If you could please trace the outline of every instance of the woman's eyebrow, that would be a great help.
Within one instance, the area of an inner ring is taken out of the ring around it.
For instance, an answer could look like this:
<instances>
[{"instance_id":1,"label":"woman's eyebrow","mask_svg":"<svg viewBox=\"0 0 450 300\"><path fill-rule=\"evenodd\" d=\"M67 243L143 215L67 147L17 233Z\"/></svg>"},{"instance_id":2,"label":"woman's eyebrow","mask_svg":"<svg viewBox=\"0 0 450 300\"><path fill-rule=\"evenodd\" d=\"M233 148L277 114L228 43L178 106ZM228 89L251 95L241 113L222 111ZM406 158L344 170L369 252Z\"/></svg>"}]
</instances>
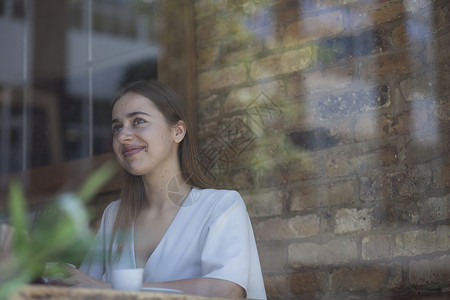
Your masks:
<instances>
[{"instance_id":1,"label":"woman's eyebrow","mask_svg":"<svg viewBox=\"0 0 450 300\"><path fill-rule=\"evenodd\" d=\"M151 116L151 115L145 112L139 111L135 111L137 112L132 112L126 115L127 118L131 118L137 115L142 115Z\"/></svg>"},{"instance_id":2,"label":"woman's eyebrow","mask_svg":"<svg viewBox=\"0 0 450 300\"><path fill-rule=\"evenodd\" d=\"M126 115L126 118L131 118L137 115L145 115L151 117L151 115L147 113L140 111L135 111L137 112L132 112ZM113 119L111 123L113 124L115 123L119 123L119 121L116 117L115 119Z\"/></svg>"}]
</instances>

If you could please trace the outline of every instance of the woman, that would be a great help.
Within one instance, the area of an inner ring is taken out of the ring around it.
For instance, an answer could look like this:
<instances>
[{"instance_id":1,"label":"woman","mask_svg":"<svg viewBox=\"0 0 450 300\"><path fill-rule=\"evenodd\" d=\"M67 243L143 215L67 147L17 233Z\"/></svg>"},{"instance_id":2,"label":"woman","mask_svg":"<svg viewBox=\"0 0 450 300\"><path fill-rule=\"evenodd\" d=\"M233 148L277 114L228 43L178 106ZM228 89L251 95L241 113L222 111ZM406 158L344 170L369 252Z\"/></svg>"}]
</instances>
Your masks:
<instances>
[{"instance_id":1,"label":"woman","mask_svg":"<svg viewBox=\"0 0 450 300\"><path fill-rule=\"evenodd\" d=\"M196 294L204 296L266 298L259 260L251 224L243 200L236 191L210 189L198 165L197 153L188 118L179 98L172 90L160 82L150 81L141 81L132 84L119 92L113 103L112 116L113 148L116 158L125 171L124 185L120 200L112 202L104 211L101 224L95 242L78 270L72 270L72 276L65 283L88 287L110 287L111 270L118 268L144 268L144 287L153 287L177 289L189 294Z\"/></svg>"}]
</instances>

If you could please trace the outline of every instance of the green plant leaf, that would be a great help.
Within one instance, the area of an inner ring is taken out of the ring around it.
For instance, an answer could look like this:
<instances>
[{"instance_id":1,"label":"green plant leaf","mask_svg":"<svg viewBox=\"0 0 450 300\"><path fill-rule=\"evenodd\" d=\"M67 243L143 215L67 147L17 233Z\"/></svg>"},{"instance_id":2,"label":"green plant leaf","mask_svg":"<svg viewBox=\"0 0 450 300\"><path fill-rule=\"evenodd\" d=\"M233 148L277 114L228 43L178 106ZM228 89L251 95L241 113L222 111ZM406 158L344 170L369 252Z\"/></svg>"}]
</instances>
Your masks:
<instances>
[{"instance_id":1,"label":"green plant leaf","mask_svg":"<svg viewBox=\"0 0 450 300\"><path fill-rule=\"evenodd\" d=\"M110 180L117 171L117 167L111 162L107 162L98 169L92 174L88 178L84 183L78 192L78 197L85 203L93 196L98 192L100 188Z\"/></svg>"},{"instance_id":2,"label":"green plant leaf","mask_svg":"<svg viewBox=\"0 0 450 300\"><path fill-rule=\"evenodd\" d=\"M88 226L89 221L86 204L116 172L116 166L111 161L103 165L91 174L84 182L77 194L58 194L53 200L48 202L42 214L38 214L32 228L29 228L28 220L28 209L23 191L19 181L14 180L10 183L9 210L11 224L15 229L12 254L13 264L3 269L7 274L6 278L0 278L0 300L5 299L23 285L32 281L41 276L47 262L51 261L66 262L73 259L81 261L83 255L91 243L92 235ZM27 229L31 229L30 237L27 233Z\"/></svg>"},{"instance_id":3,"label":"green plant leaf","mask_svg":"<svg viewBox=\"0 0 450 300\"><path fill-rule=\"evenodd\" d=\"M28 229L27 214L27 206L25 200L24 194L20 183L15 179L13 179L10 184L9 205L9 211L11 218L12 222L11 223L14 228L19 232Z\"/></svg>"}]
</instances>

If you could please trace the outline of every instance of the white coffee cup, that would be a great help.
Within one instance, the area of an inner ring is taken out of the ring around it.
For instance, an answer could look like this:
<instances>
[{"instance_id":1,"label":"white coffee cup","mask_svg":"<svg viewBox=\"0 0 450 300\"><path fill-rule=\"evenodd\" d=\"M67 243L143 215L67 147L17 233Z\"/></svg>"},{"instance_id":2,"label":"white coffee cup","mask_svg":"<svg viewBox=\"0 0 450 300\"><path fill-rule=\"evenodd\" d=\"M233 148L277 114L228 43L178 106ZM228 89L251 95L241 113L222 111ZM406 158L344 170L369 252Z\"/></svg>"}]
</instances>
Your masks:
<instances>
[{"instance_id":1,"label":"white coffee cup","mask_svg":"<svg viewBox=\"0 0 450 300\"><path fill-rule=\"evenodd\" d=\"M111 283L113 289L122 290L135 291L139 291L142 287L144 268L137 268L135 269L118 269L112 270Z\"/></svg>"}]
</instances>

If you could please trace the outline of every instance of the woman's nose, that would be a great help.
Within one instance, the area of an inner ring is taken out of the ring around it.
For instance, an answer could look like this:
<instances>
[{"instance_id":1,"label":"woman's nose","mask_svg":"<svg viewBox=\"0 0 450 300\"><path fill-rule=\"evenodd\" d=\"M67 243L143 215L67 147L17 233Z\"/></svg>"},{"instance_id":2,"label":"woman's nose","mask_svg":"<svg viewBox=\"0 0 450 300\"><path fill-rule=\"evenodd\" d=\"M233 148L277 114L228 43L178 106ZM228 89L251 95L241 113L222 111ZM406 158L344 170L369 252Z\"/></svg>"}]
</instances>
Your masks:
<instances>
[{"instance_id":1,"label":"woman's nose","mask_svg":"<svg viewBox=\"0 0 450 300\"><path fill-rule=\"evenodd\" d=\"M132 131L128 128L124 126L119 133L117 137L118 141L121 143L127 143L125 142L130 141L133 139L133 135Z\"/></svg>"}]
</instances>

